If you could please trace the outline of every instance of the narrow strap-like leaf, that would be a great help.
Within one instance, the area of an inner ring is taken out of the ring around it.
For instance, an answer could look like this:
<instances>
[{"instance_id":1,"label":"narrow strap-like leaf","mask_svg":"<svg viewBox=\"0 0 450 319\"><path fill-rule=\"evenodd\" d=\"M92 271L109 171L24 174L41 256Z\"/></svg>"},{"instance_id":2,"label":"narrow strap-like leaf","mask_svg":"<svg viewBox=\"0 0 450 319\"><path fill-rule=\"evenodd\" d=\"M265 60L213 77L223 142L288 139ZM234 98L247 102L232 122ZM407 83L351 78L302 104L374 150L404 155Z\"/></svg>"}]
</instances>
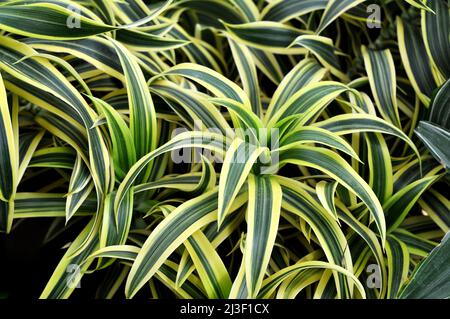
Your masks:
<instances>
[{"instance_id":1,"label":"narrow strap-like leaf","mask_svg":"<svg viewBox=\"0 0 450 319\"><path fill-rule=\"evenodd\" d=\"M60 102L58 112L60 114L67 114L67 108L77 115L71 116L65 116L73 122L72 116L78 120L78 125L82 123L85 128L90 146L89 151L89 162L90 166L96 186L97 191L101 193L108 190L111 186L112 181L110 160L105 143L98 128L92 128L94 122L95 114L80 94L57 69L46 60L41 58L29 59L23 60L24 57L32 56L38 53L26 45L10 38L1 37L0 51L4 54L5 58L0 61L0 68L4 70L16 78L38 89L55 96ZM56 112L55 108L49 108L49 112ZM65 105L65 109L60 107Z\"/></svg>"},{"instance_id":2,"label":"narrow strap-like leaf","mask_svg":"<svg viewBox=\"0 0 450 319\"><path fill-rule=\"evenodd\" d=\"M0 166L0 199L6 201L12 198L16 190L16 186L18 171L18 150L16 150L15 141L13 133L12 121L5 88L2 78L0 74L0 151L1 155Z\"/></svg>"},{"instance_id":3,"label":"narrow strap-like leaf","mask_svg":"<svg viewBox=\"0 0 450 319\"><path fill-rule=\"evenodd\" d=\"M391 124L375 116L366 114L345 114L343 115L338 115L323 121L314 123L313 126L321 127L337 134L341 135L359 132L374 132L393 135L405 141L414 151L418 158L420 158L420 156L416 146L403 131Z\"/></svg>"},{"instance_id":4,"label":"narrow strap-like leaf","mask_svg":"<svg viewBox=\"0 0 450 319\"><path fill-rule=\"evenodd\" d=\"M305 52L305 48L289 48L290 44L299 36L307 33L306 31L294 28L281 23L268 21L259 21L242 24L228 24L224 23L227 31L233 39L254 48L259 49L278 54L301 54Z\"/></svg>"},{"instance_id":5,"label":"narrow strap-like leaf","mask_svg":"<svg viewBox=\"0 0 450 319\"><path fill-rule=\"evenodd\" d=\"M361 177L354 171L352 167L337 154L329 150L316 147L302 146L297 147L280 153L280 162L293 163L318 169L333 177L341 184L357 195L369 208L376 223L381 236L384 242L386 234L386 225L383 210L379 201L373 191Z\"/></svg>"},{"instance_id":6,"label":"narrow strap-like leaf","mask_svg":"<svg viewBox=\"0 0 450 319\"><path fill-rule=\"evenodd\" d=\"M163 74L168 75L178 75L186 77L199 83L218 97L226 97L242 103L250 108L250 102L247 96L241 88L231 81L226 78L222 75L208 68L190 63L181 63L168 70Z\"/></svg>"},{"instance_id":7,"label":"narrow strap-like leaf","mask_svg":"<svg viewBox=\"0 0 450 319\"><path fill-rule=\"evenodd\" d=\"M248 187L249 200L247 214L247 234L245 248L245 274L249 298L257 296L267 269L275 240L279 222L281 205L282 192L280 186L273 178L261 176L262 177L251 174L248 180Z\"/></svg>"},{"instance_id":8,"label":"narrow strap-like leaf","mask_svg":"<svg viewBox=\"0 0 450 319\"><path fill-rule=\"evenodd\" d=\"M433 62L433 63L446 78L450 77L450 64L448 57L450 54L450 43L449 39L450 27L450 18L447 1L443 0L428 0L427 5L431 10L421 10L422 20L421 24L423 37L427 51Z\"/></svg>"},{"instance_id":9,"label":"narrow strap-like leaf","mask_svg":"<svg viewBox=\"0 0 450 319\"><path fill-rule=\"evenodd\" d=\"M259 16L260 16L259 10L256 4L251 0L231 0L232 3L239 9L241 13L246 19L246 20L250 22L259 20Z\"/></svg>"},{"instance_id":10,"label":"narrow strap-like leaf","mask_svg":"<svg viewBox=\"0 0 450 319\"><path fill-rule=\"evenodd\" d=\"M226 216L233 203L234 199L237 195L245 182L254 164L260 155L264 150L264 148L256 147L237 138L233 142L227 151L222 168L219 181L219 191L218 214L219 226Z\"/></svg>"},{"instance_id":11,"label":"narrow strap-like leaf","mask_svg":"<svg viewBox=\"0 0 450 319\"><path fill-rule=\"evenodd\" d=\"M218 200L216 189L206 193L183 204L175 210L157 226L145 242L132 267L126 283L126 294L129 298L134 296L137 292L155 273L158 269L175 249L181 245L188 237L201 228L216 219L217 206ZM234 201L233 206L236 209L243 204L243 199Z\"/></svg>"},{"instance_id":12,"label":"narrow strap-like leaf","mask_svg":"<svg viewBox=\"0 0 450 319\"><path fill-rule=\"evenodd\" d=\"M347 277L356 284L358 290L365 299L365 293L364 289L362 285L359 281L354 275L354 274L342 267L321 261L306 261L304 262L300 262L289 267L285 268L274 274L265 280L263 284L263 288L261 292L261 297L266 297L271 295L271 294L287 277L305 270L317 268L320 269L330 269L336 271L341 274Z\"/></svg>"},{"instance_id":13,"label":"narrow strap-like leaf","mask_svg":"<svg viewBox=\"0 0 450 319\"><path fill-rule=\"evenodd\" d=\"M388 276L388 289L387 298L395 298L398 292L402 285L406 280L408 274L409 268L409 253L406 245L402 241L391 235L388 238L386 248L388 267L389 271Z\"/></svg>"},{"instance_id":14,"label":"narrow strap-like leaf","mask_svg":"<svg viewBox=\"0 0 450 319\"><path fill-rule=\"evenodd\" d=\"M101 248L113 245L122 245L126 243L131 224L133 213L134 193L132 187L127 193L116 212L114 209L114 205L115 193L108 194L105 200L102 224L102 228L98 238L100 238L99 247Z\"/></svg>"},{"instance_id":15,"label":"narrow strap-like leaf","mask_svg":"<svg viewBox=\"0 0 450 319\"><path fill-rule=\"evenodd\" d=\"M230 38L229 37L229 42L235 62L237 66L243 87L244 91L250 98L251 108L256 116L261 117L262 113L261 99L260 94L260 89L257 76L256 67L253 58L249 49L245 45L239 44Z\"/></svg>"},{"instance_id":16,"label":"narrow strap-like leaf","mask_svg":"<svg viewBox=\"0 0 450 319\"><path fill-rule=\"evenodd\" d=\"M201 279L209 298L227 298L232 284L231 279L225 266L222 260L207 237L201 231L197 231L184 243L192 259L200 278Z\"/></svg>"},{"instance_id":17,"label":"narrow strap-like leaf","mask_svg":"<svg viewBox=\"0 0 450 319\"><path fill-rule=\"evenodd\" d=\"M283 79L277 88L273 95L267 110L264 120L266 122L284 105L289 98L293 96L296 92L304 87L308 84L318 82L325 76L326 70L320 67L320 65L312 59L304 59L296 65Z\"/></svg>"},{"instance_id":18,"label":"narrow strap-like leaf","mask_svg":"<svg viewBox=\"0 0 450 319\"><path fill-rule=\"evenodd\" d=\"M156 114L150 93L141 69L134 57L125 47L116 41L109 39L115 48L120 59L125 77L126 86L129 99L130 117L130 128L134 142L136 151L136 155L138 159L150 152L156 147Z\"/></svg>"},{"instance_id":19,"label":"narrow strap-like leaf","mask_svg":"<svg viewBox=\"0 0 450 319\"><path fill-rule=\"evenodd\" d=\"M445 129L439 126L426 121L421 121L415 130L415 132L422 142L427 146L431 153L439 163L443 165L446 169L450 168L450 150L448 146L450 142L450 130Z\"/></svg>"},{"instance_id":20,"label":"narrow strap-like leaf","mask_svg":"<svg viewBox=\"0 0 450 319\"><path fill-rule=\"evenodd\" d=\"M295 181L277 176L277 180L282 187L283 197L282 208L287 211L298 216L306 221L316 236L329 262L332 264L341 266L352 271L353 265L349 252L346 248L348 244L342 231L337 222L321 205L319 201L314 199L304 188L300 182ZM350 293L348 280L343 276L335 274L337 294L342 297L349 296ZM260 294L266 290L264 282Z\"/></svg>"},{"instance_id":21,"label":"narrow strap-like leaf","mask_svg":"<svg viewBox=\"0 0 450 319\"><path fill-rule=\"evenodd\" d=\"M393 58L389 49L383 50L372 50L362 46L362 52L372 92L379 111L383 118L398 127L401 127L399 115L398 111L397 98L396 72Z\"/></svg>"},{"instance_id":22,"label":"narrow strap-like leaf","mask_svg":"<svg viewBox=\"0 0 450 319\"><path fill-rule=\"evenodd\" d=\"M178 135L168 142L139 160L129 171L118 188L114 206L117 209L127 192L145 167L157 157L165 153L182 148L197 147L208 149L215 152L217 154L222 154L225 152L226 146L223 136L217 134L197 132L186 132Z\"/></svg>"},{"instance_id":23,"label":"narrow strap-like leaf","mask_svg":"<svg viewBox=\"0 0 450 319\"><path fill-rule=\"evenodd\" d=\"M429 117L430 122L437 124L445 128L450 129L450 109L448 106L450 103L450 78L441 86L436 94L433 99L431 106L430 119Z\"/></svg>"},{"instance_id":24,"label":"narrow strap-like leaf","mask_svg":"<svg viewBox=\"0 0 450 319\"><path fill-rule=\"evenodd\" d=\"M349 81L348 76L342 72L342 68L339 61L338 57L336 54L337 49L334 47L333 40L329 38L321 36L313 35L302 35L295 39L292 45L297 45L305 48L312 52L317 58L323 66L327 68L334 75L344 82L344 83Z\"/></svg>"},{"instance_id":25,"label":"narrow strap-like leaf","mask_svg":"<svg viewBox=\"0 0 450 319\"><path fill-rule=\"evenodd\" d=\"M433 76L432 69L432 65L429 59L423 58L426 56L427 52L419 29L413 26L399 18L397 18L397 28L399 47L402 61L409 79L411 82L416 93L424 104L428 105L434 89L436 88L436 82Z\"/></svg>"},{"instance_id":26,"label":"narrow strap-like leaf","mask_svg":"<svg viewBox=\"0 0 450 319\"><path fill-rule=\"evenodd\" d=\"M299 115L299 120L298 125L304 124L312 117L329 104L335 98L348 89L345 85L338 82L328 81L324 81L316 83L312 83L304 87L298 91L287 100L270 119L267 124L270 127L292 115Z\"/></svg>"},{"instance_id":27,"label":"narrow strap-like leaf","mask_svg":"<svg viewBox=\"0 0 450 319\"><path fill-rule=\"evenodd\" d=\"M366 0L329 0L321 19L319 26L316 31L317 34L320 34L324 29L341 15L348 10L352 8L365 1Z\"/></svg>"},{"instance_id":28,"label":"narrow strap-like leaf","mask_svg":"<svg viewBox=\"0 0 450 319\"><path fill-rule=\"evenodd\" d=\"M419 203L421 206L427 213L430 217L444 232L448 232L450 229L450 200L440 193L435 190L430 190L424 194L419 201Z\"/></svg>"},{"instance_id":29,"label":"narrow strap-like leaf","mask_svg":"<svg viewBox=\"0 0 450 319\"><path fill-rule=\"evenodd\" d=\"M262 16L262 20L283 22L291 19L297 17L304 15L317 10L325 9L327 5L328 0L312 0L308 1L288 0L282 1L274 1L269 3L264 9L261 14Z\"/></svg>"},{"instance_id":30,"label":"narrow strap-like leaf","mask_svg":"<svg viewBox=\"0 0 450 319\"><path fill-rule=\"evenodd\" d=\"M407 284L402 289L398 297L404 299L408 298L413 299L433 298L438 299L448 299L450 296L450 287L448 279L450 274L448 266L450 259L450 236L448 232L442 240L442 241L423 262L418 265Z\"/></svg>"},{"instance_id":31,"label":"narrow strap-like leaf","mask_svg":"<svg viewBox=\"0 0 450 319\"><path fill-rule=\"evenodd\" d=\"M69 187L66 205L66 223L68 222L78 209L83 203L85 199L89 196L94 186L91 182L92 180L89 169L86 165L82 159L80 155L78 155L75 162L69 184Z\"/></svg>"},{"instance_id":32,"label":"narrow strap-like leaf","mask_svg":"<svg viewBox=\"0 0 450 319\"><path fill-rule=\"evenodd\" d=\"M41 299L66 299L70 297L76 287L77 287L82 276L92 262L84 262L88 256L98 249L98 237L96 236L89 241L81 253L74 257L71 257L83 242L87 240L95 223L93 218L80 233L72 243L69 248L60 261L40 296Z\"/></svg>"},{"instance_id":33,"label":"narrow strap-like leaf","mask_svg":"<svg viewBox=\"0 0 450 319\"><path fill-rule=\"evenodd\" d=\"M421 179L410 184L395 194L385 203L384 208L388 230L389 231L393 230L401 224L408 213L417 201L422 193L426 191L429 186L437 180L441 176L433 176L429 177L425 177Z\"/></svg>"},{"instance_id":34,"label":"narrow strap-like leaf","mask_svg":"<svg viewBox=\"0 0 450 319\"><path fill-rule=\"evenodd\" d=\"M317 195L324 208L329 212L331 216L332 216L337 220L338 220L337 211L336 212L335 201L335 194L338 183L334 182L320 181L320 182L316 184L316 189Z\"/></svg>"},{"instance_id":35,"label":"narrow strap-like leaf","mask_svg":"<svg viewBox=\"0 0 450 319\"><path fill-rule=\"evenodd\" d=\"M134 141L131 133L125 121L121 116L114 108L104 101L91 95L90 97L96 107L103 112L107 120L108 128L110 133L112 144L112 155L116 176L121 180L136 161L136 153Z\"/></svg>"},{"instance_id":36,"label":"narrow strap-like leaf","mask_svg":"<svg viewBox=\"0 0 450 319\"><path fill-rule=\"evenodd\" d=\"M13 33L36 38L49 39L78 39L110 31L115 29L115 27L109 26L101 22L93 20L84 16L75 8L71 10L52 3L32 3L23 5L3 5L0 14L0 25L3 29Z\"/></svg>"},{"instance_id":37,"label":"narrow strap-like leaf","mask_svg":"<svg viewBox=\"0 0 450 319\"><path fill-rule=\"evenodd\" d=\"M302 127L288 134L280 140L280 150L289 148L294 147L301 144L316 143L325 145L330 147L335 148L351 156L356 159L358 159L358 156L354 150L348 142L344 139L335 134L323 129L316 127L308 126L310 127Z\"/></svg>"},{"instance_id":38,"label":"narrow strap-like leaf","mask_svg":"<svg viewBox=\"0 0 450 319\"><path fill-rule=\"evenodd\" d=\"M230 128L220 111L205 98L196 92L191 90L184 89L171 82L159 80L152 83L151 88L154 92L165 99L173 102L182 107L183 111L177 109L173 109L191 126L202 124L208 129L219 129L225 136ZM182 111L186 112L190 116L186 119ZM174 107L172 102L170 106Z\"/></svg>"}]
</instances>

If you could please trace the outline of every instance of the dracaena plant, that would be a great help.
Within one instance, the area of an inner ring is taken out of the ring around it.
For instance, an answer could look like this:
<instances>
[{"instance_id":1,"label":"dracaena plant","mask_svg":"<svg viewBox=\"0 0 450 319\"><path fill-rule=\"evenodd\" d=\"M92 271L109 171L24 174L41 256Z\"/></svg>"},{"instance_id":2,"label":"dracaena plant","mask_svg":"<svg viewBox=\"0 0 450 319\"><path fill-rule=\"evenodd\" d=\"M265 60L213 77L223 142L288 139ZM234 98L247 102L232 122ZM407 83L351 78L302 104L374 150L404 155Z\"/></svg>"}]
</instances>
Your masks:
<instances>
[{"instance_id":1,"label":"dracaena plant","mask_svg":"<svg viewBox=\"0 0 450 319\"><path fill-rule=\"evenodd\" d=\"M447 277L429 270L446 264L447 239L418 268L450 228L447 170L449 158L445 144L449 137L449 9L447 1L348 1L249 0L111 1L32 0L0 2L0 152L0 228L13 233L18 221L34 218L52 218L44 244L56 239L71 243L43 289L40 298L69 298L81 282L96 276L104 279L95 292L84 292L91 297L210 298L366 298L449 297ZM74 238L73 229L81 230Z\"/></svg>"}]
</instances>

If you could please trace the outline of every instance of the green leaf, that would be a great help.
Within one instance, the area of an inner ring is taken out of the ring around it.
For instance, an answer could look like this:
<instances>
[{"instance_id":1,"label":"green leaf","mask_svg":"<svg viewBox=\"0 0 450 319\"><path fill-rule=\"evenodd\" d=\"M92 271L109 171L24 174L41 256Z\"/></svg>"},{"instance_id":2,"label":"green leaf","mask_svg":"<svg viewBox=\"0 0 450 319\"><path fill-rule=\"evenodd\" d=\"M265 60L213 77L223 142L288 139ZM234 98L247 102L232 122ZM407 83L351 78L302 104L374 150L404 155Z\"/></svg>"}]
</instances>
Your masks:
<instances>
[{"instance_id":1,"label":"green leaf","mask_svg":"<svg viewBox=\"0 0 450 319\"><path fill-rule=\"evenodd\" d=\"M19 219L24 218L51 217L59 217L66 218L66 201L65 194L43 193L20 193L22 192L16 194L14 209L15 217ZM73 216L80 216L93 215L97 210L97 202L95 198L87 198Z\"/></svg>"},{"instance_id":2,"label":"green leaf","mask_svg":"<svg viewBox=\"0 0 450 319\"><path fill-rule=\"evenodd\" d=\"M115 49L107 39L99 36L95 36L78 40L65 41L51 40L28 38L23 41L35 49L61 53L62 52L73 55L88 62L103 72L119 79L123 79L124 77L120 61Z\"/></svg>"},{"instance_id":3,"label":"green leaf","mask_svg":"<svg viewBox=\"0 0 450 319\"><path fill-rule=\"evenodd\" d=\"M436 82L433 76L431 61L425 58L427 52L419 29L408 23L404 23L401 18L397 18L397 28L399 47L403 64L407 73L408 77L411 82L416 93L425 105L429 105L429 100L436 86Z\"/></svg>"},{"instance_id":4,"label":"green leaf","mask_svg":"<svg viewBox=\"0 0 450 319\"><path fill-rule=\"evenodd\" d=\"M269 104L264 120L266 122L271 119L272 115L276 113L287 101L290 98L299 90L311 83L315 83L321 80L325 76L326 70L320 67L320 65L312 59L307 58L299 62L283 79L275 91Z\"/></svg>"},{"instance_id":5,"label":"green leaf","mask_svg":"<svg viewBox=\"0 0 450 319\"><path fill-rule=\"evenodd\" d=\"M450 43L449 39L450 31L450 20L447 0L428 0L427 5L431 10L421 10L422 19L421 23L422 29L422 33L427 51L433 62L433 63L446 78L450 78L450 64L448 57L450 54Z\"/></svg>"},{"instance_id":6,"label":"green leaf","mask_svg":"<svg viewBox=\"0 0 450 319\"><path fill-rule=\"evenodd\" d=\"M5 89L1 75L0 76L0 118L1 116L0 125L0 150L1 154L0 167L1 174L0 181L0 200L7 201L13 197L16 190L17 177L18 173L18 150L16 150L15 142L13 132L12 121Z\"/></svg>"},{"instance_id":7,"label":"green leaf","mask_svg":"<svg viewBox=\"0 0 450 319\"><path fill-rule=\"evenodd\" d=\"M267 126L271 127L292 115L299 115L297 125L305 125L312 117L318 113L342 93L348 90L347 86L338 82L330 81L324 81L307 85L293 95L272 115L267 124Z\"/></svg>"},{"instance_id":8,"label":"green leaf","mask_svg":"<svg viewBox=\"0 0 450 319\"><path fill-rule=\"evenodd\" d=\"M400 119L398 111L397 98L396 72L393 58L390 50L371 50L363 46L362 51L365 67L367 71L372 92L377 107L383 118L398 127L401 127Z\"/></svg>"},{"instance_id":9,"label":"green leaf","mask_svg":"<svg viewBox=\"0 0 450 319\"><path fill-rule=\"evenodd\" d=\"M388 289L387 298L395 298L399 290L402 285L406 280L408 274L409 268L409 253L406 245L395 237L391 235L388 236L386 250L388 267L389 271L388 282Z\"/></svg>"},{"instance_id":10,"label":"green leaf","mask_svg":"<svg viewBox=\"0 0 450 319\"><path fill-rule=\"evenodd\" d=\"M264 148L251 145L238 138L232 142L226 154L220 176L219 183L218 219L220 225L226 216L241 188L244 184L254 164L258 158L265 150Z\"/></svg>"},{"instance_id":11,"label":"green leaf","mask_svg":"<svg viewBox=\"0 0 450 319\"><path fill-rule=\"evenodd\" d=\"M158 51L169 50L178 48L187 44L188 42L184 40L172 39L162 36L155 35L148 32L136 30L125 29L121 29L116 31L116 39L120 42L137 51L147 52L152 51Z\"/></svg>"},{"instance_id":12,"label":"green leaf","mask_svg":"<svg viewBox=\"0 0 450 319\"><path fill-rule=\"evenodd\" d=\"M260 14L258 8L254 2L250 0L231 0L232 3L238 8L241 13L246 19L248 21L254 21L258 20Z\"/></svg>"},{"instance_id":13,"label":"green leaf","mask_svg":"<svg viewBox=\"0 0 450 319\"><path fill-rule=\"evenodd\" d=\"M383 210L379 201L373 191L361 177L354 171L350 165L337 154L329 150L317 147L303 146L299 146L286 151L280 152L280 163L292 163L309 167L315 168L327 174L335 179L342 185L355 194L366 204L371 212L383 241L386 237L386 225Z\"/></svg>"},{"instance_id":14,"label":"green leaf","mask_svg":"<svg viewBox=\"0 0 450 319\"><path fill-rule=\"evenodd\" d=\"M352 271L353 266L349 252L346 248L348 244L343 233L336 220L329 215L319 202L306 192L301 183L286 178L276 177L282 187L283 197L282 208L287 211L298 216L306 221L316 236L329 262L334 265L340 266ZM335 273L335 279L338 296L345 298L350 296L348 279ZM265 288L264 282L260 294L263 294Z\"/></svg>"},{"instance_id":15,"label":"green leaf","mask_svg":"<svg viewBox=\"0 0 450 319\"><path fill-rule=\"evenodd\" d=\"M370 171L369 174L369 184L372 188L382 203L383 203L392 195L393 189L393 172L390 152L387 144L382 134L366 133L365 138L367 145L367 159Z\"/></svg>"},{"instance_id":16,"label":"green leaf","mask_svg":"<svg viewBox=\"0 0 450 319\"><path fill-rule=\"evenodd\" d=\"M450 109L448 106L450 103L450 78L440 87L433 99L431 105L431 111L429 121L438 125L446 129L450 129Z\"/></svg>"},{"instance_id":17,"label":"green leaf","mask_svg":"<svg viewBox=\"0 0 450 319\"><path fill-rule=\"evenodd\" d=\"M261 117L262 113L260 91L256 69L255 63L252 56L250 51L245 45L239 44L229 38L229 42L232 53L236 63L245 93L250 97L250 101L253 112L256 116Z\"/></svg>"},{"instance_id":18,"label":"green leaf","mask_svg":"<svg viewBox=\"0 0 450 319\"><path fill-rule=\"evenodd\" d=\"M366 0L329 0L323 14L318 29L317 27L316 33L319 34L330 24L340 16L348 10L356 6L365 1Z\"/></svg>"},{"instance_id":19,"label":"green leaf","mask_svg":"<svg viewBox=\"0 0 450 319\"><path fill-rule=\"evenodd\" d=\"M188 201L180 206L161 222L148 238L145 242L132 267L128 276L125 290L128 298L133 297L137 292L155 273L158 269L176 248L180 246L187 238L204 226L216 219L218 199L218 192L217 188L198 197ZM233 206L236 209L243 204L242 199L234 201Z\"/></svg>"},{"instance_id":20,"label":"green leaf","mask_svg":"<svg viewBox=\"0 0 450 319\"><path fill-rule=\"evenodd\" d=\"M450 298L450 283L448 279L450 275L450 236L447 232L440 245L436 247L424 261L422 261L416 269L406 285L400 290L399 298L404 299L446 299Z\"/></svg>"},{"instance_id":21,"label":"green leaf","mask_svg":"<svg viewBox=\"0 0 450 319\"><path fill-rule=\"evenodd\" d=\"M250 102L247 96L240 87L220 74L212 70L202 66L190 63L181 63L171 68L161 75L179 75L190 79L200 84L210 91L218 97L224 97L232 99L245 105L250 107Z\"/></svg>"},{"instance_id":22,"label":"green leaf","mask_svg":"<svg viewBox=\"0 0 450 319\"><path fill-rule=\"evenodd\" d=\"M100 21L96 21L86 17L78 11L79 7L73 5L66 8L56 4L50 3L32 3L23 5L2 5L0 15L0 25L3 29L16 34L37 38L58 40L67 39L78 39L110 31L115 29L115 27L109 26Z\"/></svg>"},{"instance_id":23,"label":"green leaf","mask_svg":"<svg viewBox=\"0 0 450 319\"><path fill-rule=\"evenodd\" d=\"M308 127L302 127L290 133L288 133L281 139L280 144L280 150L287 149L297 146L301 144L306 144L313 143L322 144L341 151L357 159L358 159L358 156L352 147L342 138L335 134L323 129L315 127L310 126Z\"/></svg>"},{"instance_id":24,"label":"green leaf","mask_svg":"<svg viewBox=\"0 0 450 319\"><path fill-rule=\"evenodd\" d=\"M97 108L102 111L107 120L108 128L110 133L112 144L112 155L116 176L121 180L136 161L136 152L133 138L131 132L122 116L110 105L101 99L91 96L89 97Z\"/></svg>"},{"instance_id":25,"label":"green leaf","mask_svg":"<svg viewBox=\"0 0 450 319\"><path fill-rule=\"evenodd\" d=\"M419 201L421 206L427 213L430 217L444 232L448 232L450 229L450 200L440 193L435 190L430 190L423 195Z\"/></svg>"},{"instance_id":26,"label":"green leaf","mask_svg":"<svg viewBox=\"0 0 450 319\"><path fill-rule=\"evenodd\" d=\"M415 145L405 133L386 121L384 121L376 116L364 114L345 114L335 116L327 120L315 123L313 125L330 131L339 135L361 132L374 132L392 135L401 139L407 143L414 151L418 158L421 158Z\"/></svg>"},{"instance_id":27,"label":"green leaf","mask_svg":"<svg viewBox=\"0 0 450 319\"><path fill-rule=\"evenodd\" d=\"M289 48L290 44L299 36L307 33L306 31L294 28L281 23L268 21L259 21L242 24L232 24L224 23L226 30L232 38L239 42L254 48L259 49L278 54L301 54L305 52L305 49L301 48Z\"/></svg>"},{"instance_id":28,"label":"green leaf","mask_svg":"<svg viewBox=\"0 0 450 319\"><path fill-rule=\"evenodd\" d=\"M36 151L30 161L28 167L32 168L35 167L60 168L69 169L73 169L76 161L76 153L69 147L51 147L49 148L43 148Z\"/></svg>"},{"instance_id":29,"label":"green leaf","mask_svg":"<svg viewBox=\"0 0 450 319\"><path fill-rule=\"evenodd\" d=\"M226 145L222 135L212 133L188 132L180 134L165 144L142 158L131 168L118 188L114 206L117 210L127 192L145 167L156 158L164 153L183 148L196 147L200 147L208 149L217 153L218 154L223 154Z\"/></svg>"},{"instance_id":30,"label":"green leaf","mask_svg":"<svg viewBox=\"0 0 450 319\"><path fill-rule=\"evenodd\" d=\"M280 214L282 193L281 188L274 178L250 175L248 181L248 192L249 200L247 214L247 238L245 248L245 275L249 298L257 296L270 260L271 255L278 229Z\"/></svg>"},{"instance_id":31,"label":"green leaf","mask_svg":"<svg viewBox=\"0 0 450 319\"><path fill-rule=\"evenodd\" d=\"M91 229L94 225L94 217L76 238L62 258L40 296L41 299L66 299L70 297L76 287L77 287L82 276L89 266L91 262L85 262L86 258L98 248L98 237L96 236L89 239ZM87 245L84 245L84 249L74 257L72 257L73 253L88 239Z\"/></svg>"},{"instance_id":32,"label":"green leaf","mask_svg":"<svg viewBox=\"0 0 450 319\"><path fill-rule=\"evenodd\" d=\"M326 37L314 35L302 35L295 39L291 45L297 45L305 48L312 52L317 58L323 66L327 68L331 73L340 79L344 82L349 82L348 76L341 71L342 68L340 64L338 56L336 53L338 51L335 47L332 39Z\"/></svg>"},{"instance_id":33,"label":"green leaf","mask_svg":"<svg viewBox=\"0 0 450 319\"><path fill-rule=\"evenodd\" d=\"M282 1L274 1L265 7L261 14L262 16L262 20L283 22L291 19L297 17L313 12L317 10L325 9L327 5L328 0L313 0L309 1L287 0Z\"/></svg>"},{"instance_id":34,"label":"green leaf","mask_svg":"<svg viewBox=\"0 0 450 319\"><path fill-rule=\"evenodd\" d=\"M208 295L209 298L227 298L232 284L231 279L225 266L222 260L207 237L201 231L197 231L184 243L192 259L196 269Z\"/></svg>"},{"instance_id":35,"label":"green leaf","mask_svg":"<svg viewBox=\"0 0 450 319\"><path fill-rule=\"evenodd\" d=\"M91 176L88 168L85 164L80 155L78 155L75 162L72 173L69 185L69 189L67 197L66 208L66 224L76 212L90 194L93 189L93 183L91 183Z\"/></svg>"},{"instance_id":36,"label":"green leaf","mask_svg":"<svg viewBox=\"0 0 450 319\"><path fill-rule=\"evenodd\" d=\"M182 88L168 81L159 80L152 83L151 88L155 93L159 95L167 101L169 101L170 105L179 116L184 119L187 124L193 128L196 125L200 123L206 127L204 128L219 129L225 136L230 127L219 110L206 99L196 92ZM187 118L181 113L186 112L189 118ZM181 110L175 107L179 105L184 110Z\"/></svg>"},{"instance_id":37,"label":"green leaf","mask_svg":"<svg viewBox=\"0 0 450 319\"><path fill-rule=\"evenodd\" d=\"M365 299L365 293L364 289L362 285L356 277L349 271L342 267L321 261L306 261L304 262L300 262L294 265L285 268L274 274L270 277L265 280L263 288L261 295L263 297L270 296L272 291L274 291L287 277L309 269L330 269L340 273L341 274L346 276L355 283L358 290Z\"/></svg>"},{"instance_id":38,"label":"green leaf","mask_svg":"<svg viewBox=\"0 0 450 319\"><path fill-rule=\"evenodd\" d=\"M338 220L337 211L336 212L335 201L335 194L338 183L336 182L332 182L320 181L316 186L316 192L319 199L324 208L329 212L331 216L332 216L337 220Z\"/></svg>"},{"instance_id":39,"label":"green leaf","mask_svg":"<svg viewBox=\"0 0 450 319\"><path fill-rule=\"evenodd\" d=\"M427 147L438 162L443 165L446 169L450 169L450 151L448 147L450 140L450 131L426 121L421 121L415 131L416 134Z\"/></svg>"},{"instance_id":40,"label":"green leaf","mask_svg":"<svg viewBox=\"0 0 450 319\"><path fill-rule=\"evenodd\" d=\"M206 15L204 24L210 25L216 28L223 28L219 20L221 19L227 22L232 23L240 23L244 21L243 17L238 10L227 1L217 0L185 0L177 2L177 7L181 8L188 9L192 12L198 13L201 18Z\"/></svg>"},{"instance_id":41,"label":"green leaf","mask_svg":"<svg viewBox=\"0 0 450 319\"><path fill-rule=\"evenodd\" d=\"M122 45L113 39L109 39L114 47L120 59L125 77L125 82L127 90L130 113L130 130L134 141L136 152L136 157L139 159L151 151L156 148L157 139L156 126L156 114L150 93L141 69L134 56Z\"/></svg>"},{"instance_id":42,"label":"green leaf","mask_svg":"<svg viewBox=\"0 0 450 319\"><path fill-rule=\"evenodd\" d=\"M433 176L429 177L425 177L421 179L410 184L395 194L387 201L383 207L385 212L386 218L386 222L388 227L388 231L392 230L399 226L402 222L423 192L435 182L441 176Z\"/></svg>"},{"instance_id":43,"label":"green leaf","mask_svg":"<svg viewBox=\"0 0 450 319\"><path fill-rule=\"evenodd\" d=\"M92 128L94 122L95 114L80 94L58 70L45 59L40 58L21 60L25 57L34 55L38 53L26 45L10 38L1 37L0 52L6 57L0 61L0 68L14 77L38 89L51 94L64 103L59 105L59 109L52 106L48 108L48 111L62 115L71 123L78 122L76 125L84 125L90 146L89 151L89 162L96 188L99 193L109 190L112 181L110 161L106 146L98 128ZM70 116L69 109L74 115ZM66 107L61 108L62 105Z\"/></svg>"}]
</instances>

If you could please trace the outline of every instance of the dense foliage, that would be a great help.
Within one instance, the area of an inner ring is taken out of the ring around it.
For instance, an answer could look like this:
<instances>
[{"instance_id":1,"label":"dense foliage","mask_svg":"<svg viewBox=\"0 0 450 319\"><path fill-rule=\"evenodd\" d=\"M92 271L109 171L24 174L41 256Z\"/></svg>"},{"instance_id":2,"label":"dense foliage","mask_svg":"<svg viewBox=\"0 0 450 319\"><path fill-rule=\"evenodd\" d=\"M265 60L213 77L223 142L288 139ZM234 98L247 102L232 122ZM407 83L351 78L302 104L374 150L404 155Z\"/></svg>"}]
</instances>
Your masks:
<instances>
[{"instance_id":1,"label":"dense foliage","mask_svg":"<svg viewBox=\"0 0 450 319\"><path fill-rule=\"evenodd\" d=\"M92 274L100 274L103 279L95 294L98 298L351 298L450 297L447 239L423 262L450 228L449 180L446 171L450 164L450 30L449 7L447 0L183 0L155 1L135 0L1 0L0 5L0 231L12 233L17 222L38 218L53 218L46 238L64 238L68 248L42 291L41 298L69 298L80 281L89 281ZM74 238L73 229L82 229Z\"/></svg>"}]
</instances>

